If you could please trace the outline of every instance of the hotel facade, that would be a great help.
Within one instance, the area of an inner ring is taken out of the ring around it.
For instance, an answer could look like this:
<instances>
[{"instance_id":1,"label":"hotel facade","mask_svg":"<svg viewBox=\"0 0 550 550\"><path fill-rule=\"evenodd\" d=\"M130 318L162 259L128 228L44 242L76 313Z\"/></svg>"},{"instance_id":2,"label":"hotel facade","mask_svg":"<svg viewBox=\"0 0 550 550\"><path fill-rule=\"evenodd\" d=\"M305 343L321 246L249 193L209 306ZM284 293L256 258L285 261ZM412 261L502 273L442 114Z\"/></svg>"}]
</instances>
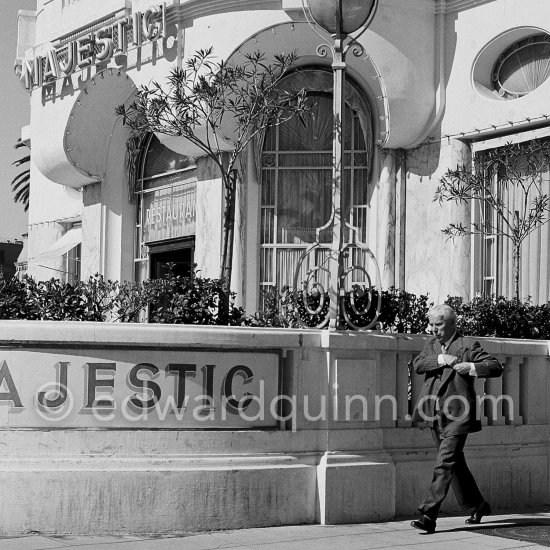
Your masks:
<instances>
[{"instance_id":1,"label":"hotel facade","mask_svg":"<svg viewBox=\"0 0 550 550\"><path fill-rule=\"evenodd\" d=\"M30 97L32 119L21 135L32 147L31 191L29 212L28 273L37 278L85 278L98 272L113 280L139 280L163 275L172 261L178 273L187 273L193 264L207 277L219 277L224 201L221 179L212 162L200 157L189 142L152 134L144 140L137 160L129 170L126 145L130 132L115 113L116 106L131 103L139 86L165 82L172 68L179 67L195 52L212 46L217 59L243 63L243 53L260 50L268 56L296 50L301 76L289 75L288 85L305 86L316 111L307 127L291 123L268 131L262 143L249 146L244 158L238 184L232 284L248 313L258 310L262 287L292 285L297 261L330 215L332 90L331 59L316 54L321 39L305 21L301 0L214 1L174 0L156 4L146 0L38 0L36 12L20 11L16 71ZM350 196L349 218L375 258L382 284L429 295L435 301L452 294L470 298L480 292L513 295L511 243L495 234L447 240L441 230L451 222L469 224L481 215L468 204L433 202L434 191L445 170L472 163L477 155L510 141L518 142L548 136L548 93L550 89L550 35L542 23L550 9L543 0L413 0L406 2L381 0L371 26L359 40L365 51L358 57L348 54L346 77L345 190ZM541 303L549 299L548 248L550 227L547 223L524 242L520 294Z\"/></svg>"}]
</instances>

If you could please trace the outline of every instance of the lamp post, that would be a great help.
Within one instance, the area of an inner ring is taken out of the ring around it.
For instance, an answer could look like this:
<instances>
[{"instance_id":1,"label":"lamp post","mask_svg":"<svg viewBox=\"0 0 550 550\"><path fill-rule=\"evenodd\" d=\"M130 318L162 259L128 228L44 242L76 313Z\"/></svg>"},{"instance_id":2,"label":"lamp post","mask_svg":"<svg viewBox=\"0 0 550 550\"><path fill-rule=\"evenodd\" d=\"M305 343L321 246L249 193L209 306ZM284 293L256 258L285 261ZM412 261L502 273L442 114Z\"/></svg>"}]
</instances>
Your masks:
<instances>
[{"instance_id":1,"label":"lamp post","mask_svg":"<svg viewBox=\"0 0 550 550\"><path fill-rule=\"evenodd\" d=\"M345 88L346 54L351 50L353 54L358 57L364 54L364 50L357 40L367 29L375 14L379 0L302 0L303 9L307 21L313 30L324 41L317 47L317 54L321 57L326 57L329 51L332 56L333 86L333 134L332 195L332 211L330 221L316 231L316 241L304 252L295 272L294 286L296 289L303 261L317 248L322 248L319 237L321 229L332 227L332 241L330 248L328 269L324 266L315 266L308 272L308 279L303 288L303 301L306 311L311 315L318 315L323 311L324 301L324 288L315 280L314 285L322 288L320 306L313 310L308 306L307 293L311 277L321 270L327 272L329 277L328 293L330 302L327 314L317 326L322 327L328 323L331 328L340 328L342 315L350 327L357 329L368 329L375 325L380 312L381 298L381 278L375 257L367 246L360 242L357 229L349 223L349 210L345 204L342 189L344 169L344 136ZM356 316L367 315L376 302L376 311L364 326L356 325L351 319L350 313L345 306L345 282L349 274L357 270L362 271L368 283L368 293L366 305L359 309L355 306L355 291L350 292L350 307ZM375 266L378 298L374 300L371 279L364 266L352 266L344 271L344 261L352 245L360 248L371 258ZM316 23L332 36L332 43L315 28ZM345 232L347 226L350 233L350 243L345 243Z\"/></svg>"}]
</instances>

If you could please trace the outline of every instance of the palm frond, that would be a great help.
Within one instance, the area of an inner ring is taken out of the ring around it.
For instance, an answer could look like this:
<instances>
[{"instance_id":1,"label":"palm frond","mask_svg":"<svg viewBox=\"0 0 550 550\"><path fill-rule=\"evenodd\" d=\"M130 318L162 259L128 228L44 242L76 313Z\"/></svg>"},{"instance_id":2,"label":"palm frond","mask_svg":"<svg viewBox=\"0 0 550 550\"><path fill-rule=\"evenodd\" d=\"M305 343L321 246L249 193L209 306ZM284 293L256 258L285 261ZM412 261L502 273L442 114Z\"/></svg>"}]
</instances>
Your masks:
<instances>
[{"instance_id":1,"label":"palm frond","mask_svg":"<svg viewBox=\"0 0 550 550\"><path fill-rule=\"evenodd\" d=\"M28 212L30 192L30 168L26 168L12 179L11 186L14 199L14 202L22 204L25 212ZM29 164L31 159L30 153L11 163L18 168ZM16 149L29 146L19 138L13 147Z\"/></svg>"}]
</instances>

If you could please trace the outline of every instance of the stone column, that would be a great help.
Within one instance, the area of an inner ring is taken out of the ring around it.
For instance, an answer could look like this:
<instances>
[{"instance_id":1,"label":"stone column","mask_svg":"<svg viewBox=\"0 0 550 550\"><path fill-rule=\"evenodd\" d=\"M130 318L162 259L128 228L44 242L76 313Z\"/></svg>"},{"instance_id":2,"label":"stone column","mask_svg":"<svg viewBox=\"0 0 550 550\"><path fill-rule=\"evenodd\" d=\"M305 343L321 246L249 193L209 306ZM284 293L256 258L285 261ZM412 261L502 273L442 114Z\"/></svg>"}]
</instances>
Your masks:
<instances>
[{"instance_id":1,"label":"stone column","mask_svg":"<svg viewBox=\"0 0 550 550\"><path fill-rule=\"evenodd\" d=\"M104 273L103 268L102 254L103 246L103 231L101 193L101 183L96 183L83 187L83 202L82 225L83 238L82 242L81 255L82 260L81 267L81 278L85 280L96 273Z\"/></svg>"},{"instance_id":2,"label":"stone column","mask_svg":"<svg viewBox=\"0 0 550 550\"><path fill-rule=\"evenodd\" d=\"M405 260L406 256L405 251L406 219L406 182L407 174L406 151L402 149L396 151L397 158L396 161L396 181L395 212L395 286L401 290L405 290L405 285L406 265Z\"/></svg>"},{"instance_id":3,"label":"stone column","mask_svg":"<svg viewBox=\"0 0 550 550\"><path fill-rule=\"evenodd\" d=\"M200 277L216 278L220 276L220 268L223 216L223 184L218 170L212 161L204 158L197 159L196 221L195 261Z\"/></svg>"},{"instance_id":4,"label":"stone column","mask_svg":"<svg viewBox=\"0 0 550 550\"><path fill-rule=\"evenodd\" d=\"M382 150L381 157L381 168L380 173L378 198L376 207L377 211L378 230L377 235L377 250L376 255L380 266L383 288L387 288L396 284L395 248L396 242L396 178L397 174L396 157L396 152L393 150Z\"/></svg>"},{"instance_id":5,"label":"stone column","mask_svg":"<svg viewBox=\"0 0 550 550\"><path fill-rule=\"evenodd\" d=\"M239 170L239 174L235 191L235 218L232 266L232 275L231 288L237 292L236 301L237 305L243 306L246 298L245 269L244 260L245 256L246 234L246 184L247 174L245 170Z\"/></svg>"},{"instance_id":6,"label":"stone column","mask_svg":"<svg viewBox=\"0 0 550 550\"><path fill-rule=\"evenodd\" d=\"M258 309L259 279L259 241L260 219L260 180L259 169L256 165L256 148L252 145L247 148L248 153L247 158L247 171L244 206L244 210L246 219L244 238L243 271L245 273L244 284L243 304L247 313L253 313Z\"/></svg>"},{"instance_id":7,"label":"stone column","mask_svg":"<svg viewBox=\"0 0 550 550\"><path fill-rule=\"evenodd\" d=\"M455 238L453 242L447 243L453 246L452 263L453 268L451 278L449 282L448 293L452 296L462 296L467 300L471 299L471 288L472 270L475 266L471 266L472 240L469 236L468 237ZM450 164L450 168L454 169L458 166L462 166L471 167L472 161L472 155L470 145L466 142L457 139L451 141ZM449 210L449 222L461 224L468 228L471 223L471 203L453 203Z\"/></svg>"}]
</instances>

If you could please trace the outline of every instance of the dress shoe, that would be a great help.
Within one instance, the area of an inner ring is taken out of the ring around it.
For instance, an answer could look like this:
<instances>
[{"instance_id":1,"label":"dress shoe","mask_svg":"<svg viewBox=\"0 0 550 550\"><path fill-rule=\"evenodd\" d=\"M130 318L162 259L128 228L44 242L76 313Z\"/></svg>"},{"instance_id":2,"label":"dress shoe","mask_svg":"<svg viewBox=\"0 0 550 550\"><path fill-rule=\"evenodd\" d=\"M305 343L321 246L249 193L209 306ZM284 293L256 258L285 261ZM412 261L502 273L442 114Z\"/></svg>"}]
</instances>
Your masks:
<instances>
[{"instance_id":1,"label":"dress shoe","mask_svg":"<svg viewBox=\"0 0 550 550\"><path fill-rule=\"evenodd\" d=\"M465 524L479 524L483 516L490 515L491 513L491 508L488 503L484 501L480 506L475 509L470 517L465 520Z\"/></svg>"},{"instance_id":2,"label":"dress shoe","mask_svg":"<svg viewBox=\"0 0 550 550\"><path fill-rule=\"evenodd\" d=\"M411 526L415 528L420 530L425 531L429 534L434 533L436 528L436 521L432 519L427 516L423 516L418 519L411 522Z\"/></svg>"}]
</instances>

